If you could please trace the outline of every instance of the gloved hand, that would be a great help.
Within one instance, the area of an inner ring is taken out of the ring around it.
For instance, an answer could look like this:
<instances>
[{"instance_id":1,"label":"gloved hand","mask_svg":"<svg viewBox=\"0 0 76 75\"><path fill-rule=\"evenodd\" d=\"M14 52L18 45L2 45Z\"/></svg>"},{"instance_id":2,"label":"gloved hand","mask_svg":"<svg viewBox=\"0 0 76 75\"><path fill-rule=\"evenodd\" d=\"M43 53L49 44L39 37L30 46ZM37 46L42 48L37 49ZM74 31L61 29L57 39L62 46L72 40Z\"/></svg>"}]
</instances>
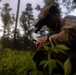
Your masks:
<instances>
[{"instance_id":1,"label":"gloved hand","mask_svg":"<svg viewBox=\"0 0 76 75\"><path fill-rule=\"evenodd\" d=\"M36 42L36 47L40 47L46 42L47 38L47 36L43 36L45 37L39 38Z\"/></svg>"},{"instance_id":2,"label":"gloved hand","mask_svg":"<svg viewBox=\"0 0 76 75\"><path fill-rule=\"evenodd\" d=\"M52 39L50 35L49 39L47 36L43 36L45 37L39 38L36 42L36 47L40 47L39 48L43 46L47 41L48 40L51 44Z\"/></svg>"}]
</instances>

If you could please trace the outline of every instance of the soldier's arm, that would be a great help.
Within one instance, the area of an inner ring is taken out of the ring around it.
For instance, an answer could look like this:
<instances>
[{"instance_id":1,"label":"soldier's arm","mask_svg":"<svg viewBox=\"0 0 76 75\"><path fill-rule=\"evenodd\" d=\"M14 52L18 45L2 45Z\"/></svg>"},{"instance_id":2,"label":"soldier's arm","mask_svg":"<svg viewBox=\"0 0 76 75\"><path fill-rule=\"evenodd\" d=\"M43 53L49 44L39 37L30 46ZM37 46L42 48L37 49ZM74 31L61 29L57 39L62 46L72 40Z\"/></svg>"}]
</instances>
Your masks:
<instances>
[{"instance_id":1,"label":"soldier's arm","mask_svg":"<svg viewBox=\"0 0 76 75\"><path fill-rule=\"evenodd\" d=\"M53 34L53 35L49 37L52 38L52 41L57 44L58 43L66 44L64 43L69 44L72 42L70 41L72 38L67 31L61 31L61 32L57 34Z\"/></svg>"}]
</instances>

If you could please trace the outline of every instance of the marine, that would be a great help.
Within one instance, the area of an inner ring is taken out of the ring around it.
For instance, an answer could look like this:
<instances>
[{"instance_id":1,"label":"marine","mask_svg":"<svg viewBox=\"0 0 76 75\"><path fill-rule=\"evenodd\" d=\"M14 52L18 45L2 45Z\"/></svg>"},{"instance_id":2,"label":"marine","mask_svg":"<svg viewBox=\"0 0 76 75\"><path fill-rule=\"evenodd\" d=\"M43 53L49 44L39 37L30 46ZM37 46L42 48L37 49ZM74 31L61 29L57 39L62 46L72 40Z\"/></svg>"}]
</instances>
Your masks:
<instances>
[{"instance_id":1,"label":"marine","mask_svg":"<svg viewBox=\"0 0 76 75\"><path fill-rule=\"evenodd\" d=\"M51 4L48 6L44 8L43 8L38 17L39 17L39 21L37 23L35 27L37 28L36 32L40 31L41 28L46 25L49 29L53 30L53 34L49 36L44 36L40 38L36 41L36 46L38 47L42 47L45 42L46 44L47 39L51 44L52 41L55 45L58 44L63 44L70 48L70 51L68 51L68 56L69 56L73 67L72 68L72 72L70 73L74 73L76 70L76 69L73 68L76 68L76 62L75 64L76 60L76 16L69 15L64 17L65 18L61 18L60 12L61 14L59 7L57 3L52 3L54 4ZM38 56L35 55L35 59L38 59ZM40 57L40 54L39 55Z\"/></svg>"}]
</instances>

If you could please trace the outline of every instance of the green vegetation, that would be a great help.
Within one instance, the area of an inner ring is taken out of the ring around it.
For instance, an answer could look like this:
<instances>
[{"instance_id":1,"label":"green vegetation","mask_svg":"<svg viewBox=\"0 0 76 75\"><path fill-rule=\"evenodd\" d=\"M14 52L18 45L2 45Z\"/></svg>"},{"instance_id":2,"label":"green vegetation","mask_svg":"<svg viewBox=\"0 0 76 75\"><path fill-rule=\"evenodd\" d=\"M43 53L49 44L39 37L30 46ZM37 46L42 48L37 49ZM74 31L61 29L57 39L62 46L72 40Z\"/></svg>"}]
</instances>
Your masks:
<instances>
[{"instance_id":1,"label":"green vegetation","mask_svg":"<svg viewBox=\"0 0 76 75\"><path fill-rule=\"evenodd\" d=\"M36 75L37 73L41 74L42 72L37 71L36 66L36 65L33 60L32 58L33 56L34 55L29 52L19 51L14 50L16 51L14 51L10 49L5 49L7 48L3 49L1 46L0 48L0 75L28 75L29 71L30 72L30 74L31 75ZM30 70L31 70L32 70L31 73Z\"/></svg>"},{"instance_id":2,"label":"green vegetation","mask_svg":"<svg viewBox=\"0 0 76 75\"><path fill-rule=\"evenodd\" d=\"M37 68L36 64L33 60L34 54L36 53L27 52L29 51L26 52L22 51L18 51L10 49L6 49L6 47L4 50L2 46L0 46L0 75L46 75L42 72L44 71L39 71ZM64 75L70 75L72 64L71 66L70 58L66 58L68 59L63 63L59 60L51 58L51 53L54 52L58 54L60 53L58 52L65 54L66 54L65 51L68 50L69 50L66 46L62 45L62 44L54 46L52 43L51 47L46 46L45 45L43 50L45 51L46 49L48 58L47 60L42 60L39 65L44 65L44 69L46 72L45 68L47 68L49 73L48 74L48 75L52 75L52 72L54 69L55 68L59 69L57 67L57 62L61 67L61 69L62 67L64 71ZM61 74L60 74L58 75L63 75ZM48 64L48 68L47 66Z\"/></svg>"}]
</instances>

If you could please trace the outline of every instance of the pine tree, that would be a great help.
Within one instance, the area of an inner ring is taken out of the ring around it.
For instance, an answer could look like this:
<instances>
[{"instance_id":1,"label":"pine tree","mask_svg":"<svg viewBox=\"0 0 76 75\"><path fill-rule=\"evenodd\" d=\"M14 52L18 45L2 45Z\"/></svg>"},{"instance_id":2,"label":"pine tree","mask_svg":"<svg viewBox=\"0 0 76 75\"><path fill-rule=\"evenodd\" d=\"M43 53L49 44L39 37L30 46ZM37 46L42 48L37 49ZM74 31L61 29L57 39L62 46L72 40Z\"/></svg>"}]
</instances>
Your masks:
<instances>
[{"instance_id":1,"label":"pine tree","mask_svg":"<svg viewBox=\"0 0 76 75\"><path fill-rule=\"evenodd\" d=\"M23 37L24 37L24 41L22 42L24 42L24 46L25 48L30 48L30 47L33 43L32 38L33 40L32 32L33 34L33 25L34 21L33 10L32 6L29 2L28 4L27 2L25 10L22 12L20 19L20 24L24 32ZM27 46L28 46L29 47L27 47Z\"/></svg>"},{"instance_id":2,"label":"pine tree","mask_svg":"<svg viewBox=\"0 0 76 75\"><path fill-rule=\"evenodd\" d=\"M11 12L12 8L11 9L8 3L5 3L3 6L2 10L1 15L2 20L4 29L3 32L3 38L8 37L9 38L11 34L11 28L14 22L14 15L12 14L11 16L10 10Z\"/></svg>"}]
</instances>

